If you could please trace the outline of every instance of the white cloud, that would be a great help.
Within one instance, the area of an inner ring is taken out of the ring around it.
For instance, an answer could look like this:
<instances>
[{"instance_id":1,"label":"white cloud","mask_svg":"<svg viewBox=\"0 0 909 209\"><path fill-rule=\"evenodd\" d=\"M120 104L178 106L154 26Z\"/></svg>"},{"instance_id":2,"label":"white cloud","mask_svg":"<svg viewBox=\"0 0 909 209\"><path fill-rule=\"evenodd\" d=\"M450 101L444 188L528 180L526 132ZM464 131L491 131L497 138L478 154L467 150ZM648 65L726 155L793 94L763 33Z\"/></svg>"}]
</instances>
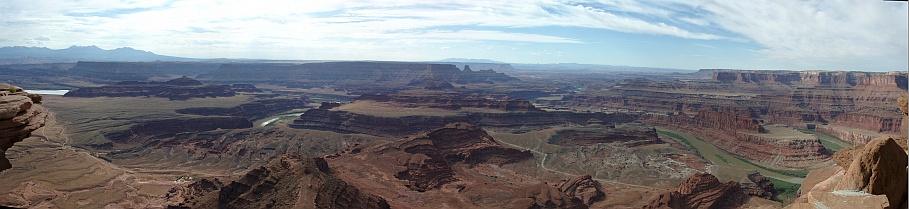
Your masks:
<instances>
[{"instance_id":1,"label":"white cloud","mask_svg":"<svg viewBox=\"0 0 909 209\"><path fill-rule=\"evenodd\" d=\"M627 33L679 38L678 41L744 40L756 44L763 56L775 59L824 62L850 60L880 60L907 56L907 8L905 3L858 0L751 1L685 0L636 1L632 0L521 0L484 1L466 0L436 1L398 0L302 1L289 0L243 1L196 0L192 1L44 0L8 0L0 2L0 44L15 45L38 44L33 37L47 37L40 44L60 48L75 44L93 44L108 48L128 46L177 55L188 56L311 58L385 58L393 56L423 60L423 55L403 52L391 52L401 48L415 49L427 44L461 43L491 41L557 44L584 44L591 39L564 33L547 33L552 26L608 30Z\"/></svg>"}]
</instances>

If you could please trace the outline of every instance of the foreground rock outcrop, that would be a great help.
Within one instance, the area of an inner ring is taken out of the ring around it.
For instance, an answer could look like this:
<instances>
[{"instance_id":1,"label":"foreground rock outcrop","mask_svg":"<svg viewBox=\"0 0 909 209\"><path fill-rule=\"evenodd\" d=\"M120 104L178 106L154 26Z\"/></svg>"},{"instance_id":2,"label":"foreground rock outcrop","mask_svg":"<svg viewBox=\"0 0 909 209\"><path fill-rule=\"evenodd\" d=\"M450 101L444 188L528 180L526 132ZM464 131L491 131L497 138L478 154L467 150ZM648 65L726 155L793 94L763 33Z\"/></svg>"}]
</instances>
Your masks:
<instances>
[{"instance_id":1,"label":"foreground rock outcrop","mask_svg":"<svg viewBox=\"0 0 909 209\"><path fill-rule=\"evenodd\" d=\"M885 137L873 140L864 146L847 152L853 156L836 158L839 162L839 166L834 168L833 171L821 170L812 171L807 181L819 183L805 184L800 188L802 195L789 208L795 209L802 208L813 208L819 204L829 208L906 208L906 194L907 174L906 170L907 162L907 156L905 151L893 138Z\"/></svg>"},{"instance_id":2,"label":"foreground rock outcrop","mask_svg":"<svg viewBox=\"0 0 909 209\"><path fill-rule=\"evenodd\" d=\"M217 179L202 179L186 186L173 188L167 195L168 200L175 203L167 208L242 208L246 209L257 208L304 208L325 209L334 208L373 209L390 208L387 202L381 197L366 193L333 176L332 172L325 161L320 158L311 158L305 159L297 157L283 156L272 160L267 165L251 170L239 179L226 184Z\"/></svg>"},{"instance_id":3,"label":"foreground rock outcrop","mask_svg":"<svg viewBox=\"0 0 909 209\"><path fill-rule=\"evenodd\" d=\"M21 88L7 84L0 83L0 171L11 168L11 164L5 156L6 150L13 146L13 144L22 140L30 136L32 132L44 125L47 117L47 111L40 105L41 101L41 96L24 92Z\"/></svg>"}]
</instances>

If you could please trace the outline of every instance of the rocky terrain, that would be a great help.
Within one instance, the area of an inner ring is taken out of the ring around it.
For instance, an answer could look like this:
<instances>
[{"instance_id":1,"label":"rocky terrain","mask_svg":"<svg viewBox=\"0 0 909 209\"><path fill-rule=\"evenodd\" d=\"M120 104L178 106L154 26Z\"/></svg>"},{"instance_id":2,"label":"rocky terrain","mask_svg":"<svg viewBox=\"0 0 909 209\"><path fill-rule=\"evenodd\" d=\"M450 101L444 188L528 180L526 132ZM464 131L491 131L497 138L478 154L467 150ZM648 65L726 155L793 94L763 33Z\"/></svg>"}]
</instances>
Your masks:
<instances>
[{"instance_id":1,"label":"rocky terrain","mask_svg":"<svg viewBox=\"0 0 909 209\"><path fill-rule=\"evenodd\" d=\"M331 170L322 158L308 158L281 156L260 167L251 170L236 180L226 183L218 179L203 179L192 183L184 187L178 187L171 190L166 196L168 201L175 202L167 208L314 208L323 209L334 208L373 209L390 208L386 200L381 197L366 193L344 181L333 176Z\"/></svg>"},{"instance_id":2,"label":"rocky terrain","mask_svg":"<svg viewBox=\"0 0 909 209\"><path fill-rule=\"evenodd\" d=\"M221 63L214 62L81 62L67 65L1 66L14 79L26 78L28 85L77 88L64 96L26 94L11 86L0 86L0 143L13 167L0 173L0 206L39 208L529 208L778 208L793 201L791 208L826 206L834 209L845 201L862 206L905 208L905 186L905 144L906 114L899 114L905 103L906 73L720 70L703 70L697 73L603 74L524 72L502 64L388 62L244 61ZM471 68L507 70L507 74ZM802 187L797 198L795 188Z\"/></svg>"},{"instance_id":3,"label":"rocky terrain","mask_svg":"<svg viewBox=\"0 0 909 209\"><path fill-rule=\"evenodd\" d=\"M438 203L444 203L443 208L586 208L606 198L605 188L589 176L581 176L555 183L542 182L505 168L522 164L533 158L530 152L506 147L495 140L479 127L464 123L454 123L429 132L380 145L353 148L347 152L331 156L326 160L339 177L364 190L385 197L394 196L399 197L388 201L393 208L437 208L431 204L427 204L427 200Z\"/></svg>"},{"instance_id":4,"label":"rocky terrain","mask_svg":"<svg viewBox=\"0 0 909 209\"><path fill-rule=\"evenodd\" d=\"M587 146L599 144L619 142L628 146L637 146L642 145L664 143L658 139L657 132L651 127L629 125L617 128L613 125L607 127L605 130L601 128L587 129L580 128L574 129L565 129L557 131L552 137L548 139L548 143L552 144L573 146Z\"/></svg>"},{"instance_id":5,"label":"rocky terrain","mask_svg":"<svg viewBox=\"0 0 909 209\"><path fill-rule=\"evenodd\" d=\"M87 87L76 89L65 94L65 96L74 97L138 97L142 96L147 97L161 97L168 98L172 100L183 100L192 98L207 97L228 97L233 96L237 93L230 86L224 85L203 85L200 81L184 77L162 82L155 82L127 81L119 82L115 84L98 87Z\"/></svg>"},{"instance_id":6,"label":"rocky terrain","mask_svg":"<svg viewBox=\"0 0 909 209\"><path fill-rule=\"evenodd\" d=\"M122 131L105 134L105 137L111 140L123 142L130 141L144 141L150 138L159 138L172 137L181 133L186 133L199 132L220 129L234 129L249 128L253 126L249 120L241 117L196 117L194 118L180 118L168 119L140 122Z\"/></svg>"},{"instance_id":7,"label":"rocky terrain","mask_svg":"<svg viewBox=\"0 0 909 209\"><path fill-rule=\"evenodd\" d=\"M28 94L18 87L0 82L0 171L11 168L11 165L5 154L7 149L11 147L16 143L30 136L32 132L44 125L47 114L47 110L40 105L42 98L40 95Z\"/></svg>"}]
</instances>

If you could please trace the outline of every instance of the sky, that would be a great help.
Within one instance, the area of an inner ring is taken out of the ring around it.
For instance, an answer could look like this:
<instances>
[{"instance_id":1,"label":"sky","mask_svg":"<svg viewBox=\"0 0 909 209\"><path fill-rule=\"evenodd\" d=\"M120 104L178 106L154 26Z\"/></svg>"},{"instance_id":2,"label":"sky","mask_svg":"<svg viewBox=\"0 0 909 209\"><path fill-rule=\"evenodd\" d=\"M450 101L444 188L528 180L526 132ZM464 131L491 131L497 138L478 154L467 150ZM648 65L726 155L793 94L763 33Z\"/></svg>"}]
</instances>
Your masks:
<instances>
[{"instance_id":1,"label":"sky","mask_svg":"<svg viewBox=\"0 0 909 209\"><path fill-rule=\"evenodd\" d=\"M789 0L767 1L711 0L556 0L436 1L432 0L370 1L286 0L239 1L209 0L176 1L172 0L2 0L0 4L0 46L33 46L53 48L93 45L107 49L130 47L166 55L199 58L256 58L261 59L426 61L453 58L487 59L515 63L576 63L695 69L705 68L892 71L909 69L909 3L872 0Z\"/></svg>"}]
</instances>

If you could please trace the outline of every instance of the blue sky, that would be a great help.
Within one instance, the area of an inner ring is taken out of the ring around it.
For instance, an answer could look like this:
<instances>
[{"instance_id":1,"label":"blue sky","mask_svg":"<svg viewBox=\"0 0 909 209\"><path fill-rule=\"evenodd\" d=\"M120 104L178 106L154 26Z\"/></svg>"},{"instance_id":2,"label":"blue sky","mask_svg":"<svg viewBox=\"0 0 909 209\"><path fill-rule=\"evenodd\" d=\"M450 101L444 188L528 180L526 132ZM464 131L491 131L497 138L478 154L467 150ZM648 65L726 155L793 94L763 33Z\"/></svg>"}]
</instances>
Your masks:
<instances>
[{"instance_id":1,"label":"blue sky","mask_svg":"<svg viewBox=\"0 0 909 209\"><path fill-rule=\"evenodd\" d=\"M739 1L699 0L575 0L423 1L409 0L335 1L305 1L287 0L265 1L80 0L5 0L0 3L0 46L37 46L63 48L73 45L94 45L104 48L132 47L167 55L203 58L240 58L428 61L449 58L477 58L519 63L581 63L693 69L712 68L823 70L871 70L876 71L907 70L909 63L909 7L907 3L864 0Z\"/></svg>"}]
</instances>

